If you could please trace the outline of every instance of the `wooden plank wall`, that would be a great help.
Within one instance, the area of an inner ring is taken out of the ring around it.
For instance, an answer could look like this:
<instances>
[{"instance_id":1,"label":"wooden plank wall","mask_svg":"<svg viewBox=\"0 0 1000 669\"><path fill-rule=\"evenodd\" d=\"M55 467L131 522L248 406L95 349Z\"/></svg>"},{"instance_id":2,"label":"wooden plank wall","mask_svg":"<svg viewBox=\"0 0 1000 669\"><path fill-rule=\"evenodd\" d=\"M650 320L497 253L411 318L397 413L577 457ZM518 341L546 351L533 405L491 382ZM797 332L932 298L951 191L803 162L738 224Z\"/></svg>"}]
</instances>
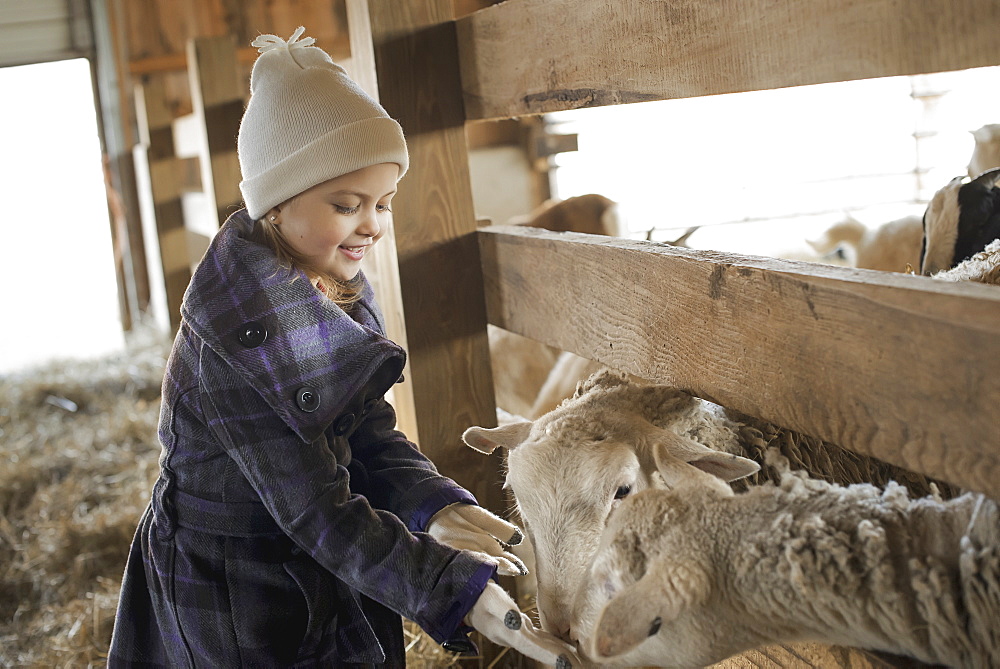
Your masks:
<instances>
[{"instance_id":1,"label":"wooden plank wall","mask_svg":"<svg viewBox=\"0 0 1000 669\"><path fill-rule=\"evenodd\" d=\"M168 105L174 118L190 113L193 109L187 71L188 63L187 45L189 40L205 37L232 36L240 65L239 80L244 83L244 97L248 95L249 72L258 52L249 44L258 34L272 32L287 37L300 25L306 26L317 43L337 58L349 57L350 48L347 34L345 0L248 0L241 2L230 0L150 0L142 2L123 0L107 0L109 14L117 40L116 47L121 68L119 92L123 126L130 131L134 124L132 88L144 74L163 78Z\"/></svg>"},{"instance_id":2,"label":"wooden plank wall","mask_svg":"<svg viewBox=\"0 0 1000 669\"><path fill-rule=\"evenodd\" d=\"M155 312L164 295L151 295L163 291L159 267L146 268L144 247L159 248L157 239L147 243L142 234L140 194L135 181L142 178L146 165L133 165L134 156L143 151L134 149L141 141L135 87L153 85L160 91L163 108L171 120L190 114L196 108L189 79L187 45L192 39L230 36L236 43L238 103L231 85L216 91L213 81L201 93L210 117L204 119L210 137L232 135L227 141L236 141L232 129L233 110L248 94L249 71L258 52L248 45L257 34L267 31L289 36L298 25L306 25L322 47L341 59L349 54L344 0L143 0L72 0L71 6L88 5L96 41L97 61L96 70L108 164L109 207L113 213L116 250L123 255L118 270L123 323L128 330L142 312ZM239 203L238 179L232 180L236 152L220 151L220 158L213 158L213 172L221 177L206 181L220 216ZM204 58L227 58L227 54L205 54ZM59 4L45 0L46 5Z\"/></svg>"},{"instance_id":3,"label":"wooden plank wall","mask_svg":"<svg viewBox=\"0 0 1000 669\"><path fill-rule=\"evenodd\" d=\"M243 112L248 83L239 73L235 40L230 36L190 39L187 45L188 76L191 90L193 112L201 129L200 169L202 190L207 197L208 207L214 211L219 226L233 213L242 207L242 196L239 186L241 176L236 144L236 140Z\"/></svg>"},{"instance_id":4,"label":"wooden plank wall","mask_svg":"<svg viewBox=\"0 0 1000 669\"><path fill-rule=\"evenodd\" d=\"M189 163L175 157L171 115L162 79L154 79L136 86L137 117L140 140L133 151L140 203L146 259L151 287L151 314L162 332L175 332L180 323L180 307L184 291L190 281L191 273L181 198L182 187Z\"/></svg>"}]
</instances>

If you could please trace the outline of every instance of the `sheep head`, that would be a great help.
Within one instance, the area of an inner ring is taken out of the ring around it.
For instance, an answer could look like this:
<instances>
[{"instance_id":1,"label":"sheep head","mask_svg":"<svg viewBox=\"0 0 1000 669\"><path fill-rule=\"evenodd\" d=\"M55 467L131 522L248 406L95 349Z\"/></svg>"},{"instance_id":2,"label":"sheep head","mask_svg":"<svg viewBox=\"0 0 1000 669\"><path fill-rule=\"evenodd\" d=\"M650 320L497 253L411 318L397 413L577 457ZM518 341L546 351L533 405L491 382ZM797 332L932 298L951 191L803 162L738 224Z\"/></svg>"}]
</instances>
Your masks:
<instances>
[{"instance_id":1,"label":"sheep head","mask_svg":"<svg viewBox=\"0 0 1000 669\"><path fill-rule=\"evenodd\" d=\"M680 491L649 490L639 494L623 503L611 516L588 575L602 601L592 634L586 639L584 651L603 666L628 666L652 664L659 666L701 666L709 662L712 643L706 643L706 633L711 634L712 627L705 629L698 613L711 608L717 577L711 571L711 538L697 535L697 525L689 521L705 498L695 493L691 501ZM659 636L668 642L641 645L648 639ZM716 492L704 488L700 493L712 497Z\"/></svg>"},{"instance_id":2,"label":"sheep head","mask_svg":"<svg viewBox=\"0 0 1000 669\"><path fill-rule=\"evenodd\" d=\"M963 177L953 179L933 196L925 212L923 221L924 239L921 254L921 274L928 275L950 268L984 249L992 241L1000 237L1000 188L995 187L1000 175L1000 167L983 173L970 181Z\"/></svg>"},{"instance_id":3,"label":"sheep head","mask_svg":"<svg viewBox=\"0 0 1000 669\"><path fill-rule=\"evenodd\" d=\"M476 427L467 429L462 438L471 447L487 454L499 447L507 448L507 484L513 493L536 559L535 575L538 585L538 606L542 627L569 640L586 634L596 612L588 610L590 598L578 599L577 591L587 587L586 568L595 553L610 513L627 497L645 489L676 487L689 477L702 474L728 489L717 477L732 480L758 471L754 462L706 447L701 440L734 450L737 440L733 426L695 397L671 387L633 383L621 374L602 370L580 385L574 397L532 422L524 421L490 429Z\"/></svg>"}]
</instances>

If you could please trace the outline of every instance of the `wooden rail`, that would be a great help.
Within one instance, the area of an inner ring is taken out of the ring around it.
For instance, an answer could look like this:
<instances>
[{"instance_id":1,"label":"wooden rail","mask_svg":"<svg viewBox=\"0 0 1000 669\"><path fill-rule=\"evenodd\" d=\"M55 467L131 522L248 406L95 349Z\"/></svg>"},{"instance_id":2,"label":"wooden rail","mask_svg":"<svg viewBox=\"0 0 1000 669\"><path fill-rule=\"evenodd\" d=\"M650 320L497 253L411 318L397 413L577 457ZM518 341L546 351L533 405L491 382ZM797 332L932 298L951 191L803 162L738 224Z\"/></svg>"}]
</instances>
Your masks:
<instances>
[{"instance_id":1,"label":"wooden rail","mask_svg":"<svg viewBox=\"0 0 1000 669\"><path fill-rule=\"evenodd\" d=\"M509 0L457 20L458 50L467 119L471 120L526 115L595 106L746 91L867 78L946 71L999 64L996 49L1000 4L992 0L925 0L902 3L897 0L742 0L734 3L709 0Z\"/></svg>"},{"instance_id":2,"label":"wooden rail","mask_svg":"<svg viewBox=\"0 0 1000 669\"><path fill-rule=\"evenodd\" d=\"M989 285L948 283L929 278L766 258L690 250L652 243L500 225L479 231L489 323L646 378L682 387L706 399L904 467L1000 498L1000 424L993 412L1000 403L1000 291Z\"/></svg>"},{"instance_id":3,"label":"wooden rail","mask_svg":"<svg viewBox=\"0 0 1000 669\"><path fill-rule=\"evenodd\" d=\"M382 289L402 306L410 354L409 377L421 449L495 511L503 512L499 462L467 454L458 437L469 424L494 425L492 383L486 341L486 322L647 378L676 385L721 404L958 485L1000 496L1000 424L991 416L1000 399L1000 294L990 287L752 257L675 249L656 244L508 227L476 230L463 125L469 121L514 117L576 108L996 65L1000 6L995 0L934 0L906 3L890 0L744 0L509 0L451 21L451 0L350 0L351 20L370 25L372 40L361 56L374 59L378 95L408 136L412 167L395 200L395 248L399 271ZM856 652L839 656L768 655L775 664L859 666Z\"/></svg>"}]
</instances>

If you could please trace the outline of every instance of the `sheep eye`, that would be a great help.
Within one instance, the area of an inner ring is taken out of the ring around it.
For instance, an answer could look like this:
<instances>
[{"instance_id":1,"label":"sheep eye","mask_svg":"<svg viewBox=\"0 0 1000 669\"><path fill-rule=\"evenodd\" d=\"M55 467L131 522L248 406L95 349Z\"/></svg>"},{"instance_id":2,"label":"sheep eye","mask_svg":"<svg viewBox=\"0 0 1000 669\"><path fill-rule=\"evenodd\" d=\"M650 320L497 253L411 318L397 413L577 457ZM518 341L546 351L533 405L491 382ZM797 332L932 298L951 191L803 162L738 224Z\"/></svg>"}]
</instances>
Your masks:
<instances>
[{"instance_id":1,"label":"sheep eye","mask_svg":"<svg viewBox=\"0 0 1000 669\"><path fill-rule=\"evenodd\" d=\"M623 485L618 487L615 494L614 499L622 499L629 495L631 491L631 487L627 485Z\"/></svg>"}]
</instances>

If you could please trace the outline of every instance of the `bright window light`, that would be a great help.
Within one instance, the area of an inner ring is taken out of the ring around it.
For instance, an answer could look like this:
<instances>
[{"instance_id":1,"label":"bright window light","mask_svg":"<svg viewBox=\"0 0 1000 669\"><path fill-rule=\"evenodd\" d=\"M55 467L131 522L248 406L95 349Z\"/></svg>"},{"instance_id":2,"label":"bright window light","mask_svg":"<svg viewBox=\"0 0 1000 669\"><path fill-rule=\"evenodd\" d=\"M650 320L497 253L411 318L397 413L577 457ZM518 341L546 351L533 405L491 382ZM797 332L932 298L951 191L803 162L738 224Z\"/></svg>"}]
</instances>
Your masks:
<instances>
[{"instance_id":1,"label":"bright window light","mask_svg":"<svg viewBox=\"0 0 1000 669\"><path fill-rule=\"evenodd\" d=\"M89 358L124 348L124 340L119 311L114 260L90 67L86 58L35 65L0 68L0 87L5 93L0 110L0 132L5 157L0 163L0 179L4 195L3 235L0 244L0 277L3 326L0 330L0 374L57 358Z\"/></svg>"},{"instance_id":2,"label":"bright window light","mask_svg":"<svg viewBox=\"0 0 1000 669\"><path fill-rule=\"evenodd\" d=\"M670 242L691 226L701 226L689 239L690 246L747 254L816 259L806 242L849 215L872 227L905 216L922 214L929 197L952 177L965 174L975 143L970 132L984 125L1000 123L1000 66L918 76L885 78L577 110L549 114L554 132L578 134L579 150L556 155L555 191L558 199L594 192L616 200L627 227L624 236Z\"/></svg>"}]
</instances>

